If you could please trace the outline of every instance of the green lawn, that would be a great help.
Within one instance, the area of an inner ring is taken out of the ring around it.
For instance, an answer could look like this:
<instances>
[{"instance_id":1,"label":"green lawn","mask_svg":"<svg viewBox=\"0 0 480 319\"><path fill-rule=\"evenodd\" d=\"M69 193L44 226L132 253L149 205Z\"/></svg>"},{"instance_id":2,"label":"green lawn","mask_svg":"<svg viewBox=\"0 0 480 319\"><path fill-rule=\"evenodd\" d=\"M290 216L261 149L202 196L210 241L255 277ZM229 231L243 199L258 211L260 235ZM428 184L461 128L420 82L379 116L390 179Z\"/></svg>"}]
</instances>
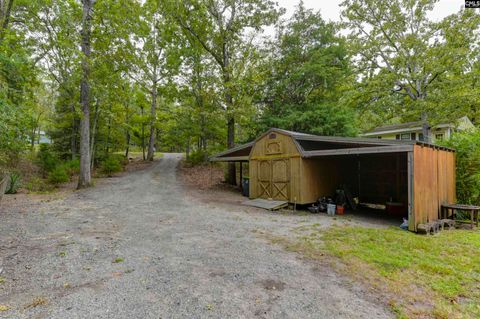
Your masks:
<instances>
[{"instance_id":1,"label":"green lawn","mask_svg":"<svg viewBox=\"0 0 480 319\"><path fill-rule=\"evenodd\" d=\"M434 236L419 235L395 228L385 229L374 229L358 227L344 227L336 226L323 231L313 227L300 229L303 234L298 242L291 244L287 248L302 252L311 258L322 257L324 253L338 258L340 270L385 295L399 318L480 318L480 232L463 230L444 231Z\"/></svg>"}]
</instances>

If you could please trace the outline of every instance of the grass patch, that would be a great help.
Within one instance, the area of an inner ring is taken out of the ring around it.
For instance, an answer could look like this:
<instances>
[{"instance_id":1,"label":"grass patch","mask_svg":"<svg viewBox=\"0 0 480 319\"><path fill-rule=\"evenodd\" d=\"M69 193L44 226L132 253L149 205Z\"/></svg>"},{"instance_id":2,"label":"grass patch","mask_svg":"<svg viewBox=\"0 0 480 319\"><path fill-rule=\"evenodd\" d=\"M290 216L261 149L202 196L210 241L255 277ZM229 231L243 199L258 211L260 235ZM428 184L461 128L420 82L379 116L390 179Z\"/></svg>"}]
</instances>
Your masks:
<instances>
[{"instance_id":1,"label":"grass patch","mask_svg":"<svg viewBox=\"0 0 480 319\"><path fill-rule=\"evenodd\" d=\"M116 257L112 263L119 263L124 262L124 258L120 257L117 257L117 259Z\"/></svg>"},{"instance_id":2,"label":"grass patch","mask_svg":"<svg viewBox=\"0 0 480 319\"><path fill-rule=\"evenodd\" d=\"M332 227L326 230L320 230L315 226L308 229L303 228L298 242L287 244L286 249L303 252L308 257L316 258L325 253L339 258L346 273L369 284L374 288L391 296L390 305L399 318L421 318L425 317L446 318L480 318L480 232L476 232L464 230L444 231L434 236L423 236L395 228L383 229L376 229L357 227Z\"/></svg>"},{"instance_id":3,"label":"grass patch","mask_svg":"<svg viewBox=\"0 0 480 319\"><path fill-rule=\"evenodd\" d=\"M6 305L0 304L0 312L8 311L10 308L10 306Z\"/></svg>"}]
</instances>

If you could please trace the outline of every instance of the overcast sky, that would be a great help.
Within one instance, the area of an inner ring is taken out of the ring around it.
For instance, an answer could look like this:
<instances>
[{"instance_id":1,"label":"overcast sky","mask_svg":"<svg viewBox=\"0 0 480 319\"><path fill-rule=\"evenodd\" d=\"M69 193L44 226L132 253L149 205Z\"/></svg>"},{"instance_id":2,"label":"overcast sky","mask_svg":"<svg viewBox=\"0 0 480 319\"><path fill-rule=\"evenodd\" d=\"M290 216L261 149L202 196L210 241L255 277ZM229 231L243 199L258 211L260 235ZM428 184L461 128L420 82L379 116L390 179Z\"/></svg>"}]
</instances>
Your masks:
<instances>
[{"instance_id":1,"label":"overcast sky","mask_svg":"<svg viewBox=\"0 0 480 319\"><path fill-rule=\"evenodd\" d=\"M323 18L327 20L340 21L340 9L339 4L344 0L304 0L305 7L310 8L321 11ZM437 21L448 15L459 11L459 10L464 4L464 0L440 0L437 4L435 8L431 13L430 18ZM287 11L286 16L289 17L293 12L295 7L299 2L299 0L277 0L280 6L285 8Z\"/></svg>"}]
</instances>

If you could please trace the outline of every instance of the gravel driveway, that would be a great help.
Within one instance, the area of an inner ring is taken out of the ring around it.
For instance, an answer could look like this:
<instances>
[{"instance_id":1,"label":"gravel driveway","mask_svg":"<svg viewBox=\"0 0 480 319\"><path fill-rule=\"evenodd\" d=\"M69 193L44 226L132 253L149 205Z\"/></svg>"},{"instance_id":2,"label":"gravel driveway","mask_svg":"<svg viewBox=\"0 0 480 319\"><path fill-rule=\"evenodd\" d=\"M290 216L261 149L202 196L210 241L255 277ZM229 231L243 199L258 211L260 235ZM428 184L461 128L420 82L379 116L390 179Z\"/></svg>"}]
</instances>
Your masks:
<instances>
[{"instance_id":1,"label":"gravel driveway","mask_svg":"<svg viewBox=\"0 0 480 319\"><path fill-rule=\"evenodd\" d=\"M147 169L102 182L94 188L74 193L63 199L37 203L24 209L0 209L0 266L4 283L0 285L0 305L10 306L9 310L0 312L0 318L272 318L389 318L393 317L384 304L329 268L301 258L255 235L255 230L262 229L284 232L306 217L244 211L241 206L226 209L199 202L189 198L176 178L176 168L181 156L177 154L167 154Z\"/></svg>"}]
</instances>

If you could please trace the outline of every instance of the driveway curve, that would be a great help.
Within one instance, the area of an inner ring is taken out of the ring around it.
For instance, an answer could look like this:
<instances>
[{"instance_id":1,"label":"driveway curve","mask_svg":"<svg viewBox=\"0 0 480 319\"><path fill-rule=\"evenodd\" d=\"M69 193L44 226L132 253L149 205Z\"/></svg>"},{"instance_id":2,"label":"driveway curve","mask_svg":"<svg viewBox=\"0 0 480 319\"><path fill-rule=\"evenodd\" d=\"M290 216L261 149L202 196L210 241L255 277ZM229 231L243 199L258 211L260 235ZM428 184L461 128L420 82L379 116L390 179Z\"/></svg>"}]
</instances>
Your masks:
<instances>
[{"instance_id":1,"label":"driveway curve","mask_svg":"<svg viewBox=\"0 0 480 319\"><path fill-rule=\"evenodd\" d=\"M224 208L202 203L190 198L177 180L176 168L181 158L181 154L166 154L147 169L102 182L94 188L76 192L64 199L39 204L26 212L3 212L6 221L0 228L2 235L1 248L4 285L0 285L0 304L8 305L11 309L0 313L1 318L376 318L393 318L384 304L350 281L343 278L327 266L318 265L254 235L256 229L282 229L295 222L298 217L246 212L240 207Z\"/></svg>"}]
</instances>

